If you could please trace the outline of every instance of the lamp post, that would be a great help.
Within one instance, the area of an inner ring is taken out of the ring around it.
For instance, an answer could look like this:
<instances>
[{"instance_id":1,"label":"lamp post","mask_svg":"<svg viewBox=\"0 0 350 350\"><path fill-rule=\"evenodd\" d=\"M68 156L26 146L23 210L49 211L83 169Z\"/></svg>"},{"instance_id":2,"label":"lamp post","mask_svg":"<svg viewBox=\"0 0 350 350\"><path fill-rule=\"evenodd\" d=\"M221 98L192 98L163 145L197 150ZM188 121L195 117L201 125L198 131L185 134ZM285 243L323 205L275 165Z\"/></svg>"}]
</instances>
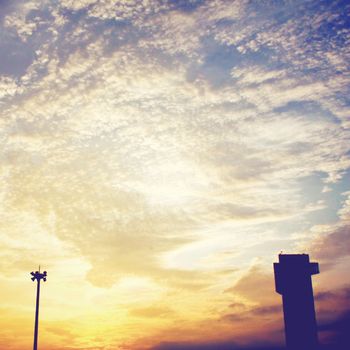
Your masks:
<instances>
[{"instance_id":1,"label":"lamp post","mask_svg":"<svg viewBox=\"0 0 350 350\"><path fill-rule=\"evenodd\" d=\"M40 265L39 267L39 271L31 272L32 277L32 281L38 280L37 281L37 285L36 304L35 319L34 338L33 350L37 350L38 332L39 311L40 289L40 282L41 280L46 281L47 272L45 271L42 273L40 273Z\"/></svg>"}]
</instances>

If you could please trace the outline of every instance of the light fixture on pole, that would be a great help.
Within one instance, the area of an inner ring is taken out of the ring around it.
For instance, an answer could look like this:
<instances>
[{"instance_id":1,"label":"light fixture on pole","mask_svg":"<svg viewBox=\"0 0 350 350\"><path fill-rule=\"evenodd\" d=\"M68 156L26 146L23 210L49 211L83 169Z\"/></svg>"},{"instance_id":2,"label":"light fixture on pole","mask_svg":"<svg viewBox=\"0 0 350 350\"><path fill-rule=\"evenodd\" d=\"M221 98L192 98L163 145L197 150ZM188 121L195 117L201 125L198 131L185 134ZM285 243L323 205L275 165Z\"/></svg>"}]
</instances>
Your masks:
<instances>
[{"instance_id":1,"label":"light fixture on pole","mask_svg":"<svg viewBox=\"0 0 350 350\"><path fill-rule=\"evenodd\" d=\"M33 350L37 350L38 338L38 331L39 311L40 289L40 282L41 280L46 281L47 273L45 270L43 273L40 273L40 265L39 267L39 271L31 272L32 277L32 281L38 280L37 281L37 285L36 304L35 319L34 338Z\"/></svg>"}]
</instances>

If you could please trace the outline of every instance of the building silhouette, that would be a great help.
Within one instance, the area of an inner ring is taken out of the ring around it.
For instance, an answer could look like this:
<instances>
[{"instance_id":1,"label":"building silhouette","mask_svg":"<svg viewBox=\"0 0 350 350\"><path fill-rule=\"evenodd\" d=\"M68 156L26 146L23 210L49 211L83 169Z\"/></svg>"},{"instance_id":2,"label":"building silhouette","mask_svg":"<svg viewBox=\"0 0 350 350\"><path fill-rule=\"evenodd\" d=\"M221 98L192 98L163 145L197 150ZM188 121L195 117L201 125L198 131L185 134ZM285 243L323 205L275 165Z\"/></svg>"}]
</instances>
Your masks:
<instances>
[{"instance_id":1,"label":"building silhouette","mask_svg":"<svg viewBox=\"0 0 350 350\"><path fill-rule=\"evenodd\" d=\"M319 273L319 268L318 263L310 262L308 254L279 254L279 263L274 263L275 285L277 293L282 294L285 329L286 346L288 350L314 350L318 349L317 327L312 286L311 276Z\"/></svg>"}]
</instances>

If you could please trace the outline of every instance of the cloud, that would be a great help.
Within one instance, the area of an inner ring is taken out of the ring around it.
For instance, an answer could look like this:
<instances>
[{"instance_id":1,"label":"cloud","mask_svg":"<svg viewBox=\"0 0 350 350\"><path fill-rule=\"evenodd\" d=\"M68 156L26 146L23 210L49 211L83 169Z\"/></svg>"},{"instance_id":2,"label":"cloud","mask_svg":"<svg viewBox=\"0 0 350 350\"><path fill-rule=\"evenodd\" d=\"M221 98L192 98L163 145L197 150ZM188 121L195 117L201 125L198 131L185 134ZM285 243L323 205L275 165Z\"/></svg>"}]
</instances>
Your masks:
<instances>
[{"instance_id":1,"label":"cloud","mask_svg":"<svg viewBox=\"0 0 350 350\"><path fill-rule=\"evenodd\" d=\"M76 331L73 335L76 348L87 348L88 339L98 348L139 344L137 337L149 336L143 347L174 339L183 346L196 346L204 328L209 340L248 337L244 328L251 322L252 332L275 337L281 327L276 305L281 305L273 287L272 259L281 250L295 250L301 241L322 264L339 258L347 264L348 204L342 205L341 193L348 190L347 173L350 166L347 94L349 31L346 25L347 4L337 2L328 6L312 1L269 3L218 0L208 1L47 1L1 2L0 115L1 136L0 175L3 185L0 192L2 262L0 273L12 287L6 293L14 304L12 276L41 260L53 271L55 278L68 279L66 270L72 271L83 306L73 303L77 298L59 288L52 295L50 312L57 317L65 310L86 319L87 305L92 305L93 317L102 317L105 311L113 327L94 330L74 319ZM59 324L54 324L48 337L55 340L53 347L60 348ZM339 280L333 265L320 283L322 288L332 278ZM310 182L327 190L316 194ZM113 335L111 328L125 330ZM330 223L328 217L340 219ZM228 307L235 302L240 308ZM182 327L171 327L175 321ZM140 317L146 322L139 327Z\"/></svg>"},{"instance_id":2,"label":"cloud","mask_svg":"<svg viewBox=\"0 0 350 350\"><path fill-rule=\"evenodd\" d=\"M196 343L192 344L188 343L167 343L161 344L151 349L154 350L195 350L199 349L216 350L227 350L231 349L240 350L246 349L257 350L280 350L280 347L273 346L255 345L251 345L247 347L243 347L235 344L235 342L216 342L214 343Z\"/></svg>"},{"instance_id":3,"label":"cloud","mask_svg":"<svg viewBox=\"0 0 350 350\"><path fill-rule=\"evenodd\" d=\"M136 309L132 309L129 311L132 316L143 318L161 318L171 316L174 314L174 311L167 307L163 307L155 306L154 307L140 308Z\"/></svg>"},{"instance_id":4,"label":"cloud","mask_svg":"<svg viewBox=\"0 0 350 350\"><path fill-rule=\"evenodd\" d=\"M316 232L316 236L309 244L310 250L315 257L325 264L326 267L330 268L349 255L349 252L347 248L350 242L349 208L349 197L347 193L343 193L347 197L343 202L343 206L337 211L340 218L339 222L333 225L327 225L313 228Z\"/></svg>"},{"instance_id":5,"label":"cloud","mask_svg":"<svg viewBox=\"0 0 350 350\"><path fill-rule=\"evenodd\" d=\"M341 226L334 231L324 237L320 238L314 242L312 248L315 252L315 257L324 260L336 260L348 255L349 253L347 248L350 242L350 226Z\"/></svg>"},{"instance_id":6,"label":"cloud","mask_svg":"<svg viewBox=\"0 0 350 350\"><path fill-rule=\"evenodd\" d=\"M348 333L348 329L350 321L350 315L349 311L345 311L337 318L331 322L325 323L318 327L322 334L322 332L328 333L327 338L327 342L328 344L323 347L326 349L335 349L344 350L348 348L350 344L350 338Z\"/></svg>"},{"instance_id":7,"label":"cloud","mask_svg":"<svg viewBox=\"0 0 350 350\"><path fill-rule=\"evenodd\" d=\"M260 304L269 302L273 297L271 299L271 295L274 295L274 282L272 272L268 273L262 269L260 265L255 265L250 268L236 283L233 287L229 288L226 292L237 294L250 301L254 303L258 303ZM262 291L266 291L263 294Z\"/></svg>"}]
</instances>

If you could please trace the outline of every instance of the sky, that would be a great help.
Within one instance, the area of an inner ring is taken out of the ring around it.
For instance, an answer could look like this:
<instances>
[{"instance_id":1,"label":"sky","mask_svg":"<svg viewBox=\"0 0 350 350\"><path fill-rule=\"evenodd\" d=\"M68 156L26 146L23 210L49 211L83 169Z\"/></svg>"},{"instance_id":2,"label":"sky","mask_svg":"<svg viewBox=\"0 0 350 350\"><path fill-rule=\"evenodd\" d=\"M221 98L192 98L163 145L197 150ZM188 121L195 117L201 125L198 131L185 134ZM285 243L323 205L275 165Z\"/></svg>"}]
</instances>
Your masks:
<instances>
[{"instance_id":1,"label":"sky","mask_svg":"<svg viewBox=\"0 0 350 350\"><path fill-rule=\"evenodd\" d=\"M179 350L270 349L284 345L282 299L274 290L273 264L281 253L309 253L311 260L319 262L321 274L312 276L320 338L325 347L348 341L344 331L350 320L350 77L350 6L347 1L301 0L58 0L0 0L0 282L1 288L0 349L21 350L32 347L35 292L29 273L38 269L47 270L48 278L41 291L39 347L48 350Z\"/></svg>"}]
</instances>

